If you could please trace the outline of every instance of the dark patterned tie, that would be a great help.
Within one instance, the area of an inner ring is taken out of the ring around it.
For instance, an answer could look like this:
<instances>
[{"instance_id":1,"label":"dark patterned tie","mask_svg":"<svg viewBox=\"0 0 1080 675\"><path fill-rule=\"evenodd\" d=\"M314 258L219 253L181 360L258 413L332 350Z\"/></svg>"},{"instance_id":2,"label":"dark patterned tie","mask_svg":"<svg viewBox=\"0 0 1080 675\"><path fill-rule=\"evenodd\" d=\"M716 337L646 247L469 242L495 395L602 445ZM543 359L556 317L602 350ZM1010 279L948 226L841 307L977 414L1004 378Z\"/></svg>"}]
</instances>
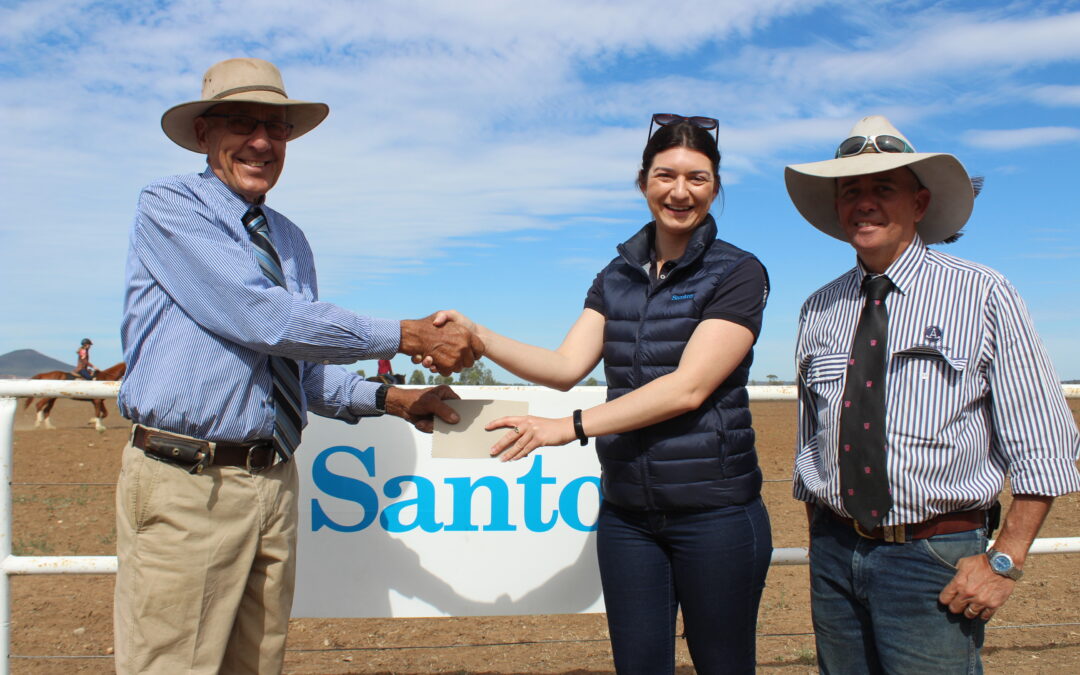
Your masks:
<instances>
[{"instance_id":1,"label":"dark patterned tie","mask_svg":"<svg viewBox=\"0 0 1080 675\"><path fill-rule=\"evenodd\" d=\"M842 500L846 509L867 532L879 525L892 507L892 498L888 487L885 422L885 379L887 356L888 314L884 300L894 284L883 275L872 278L866 277L863 284L866 300L859 321L850 353L840 421L839 473Z\"/></svg>"},{"instance_id":2,"label":"dark patterned tie","mask_svg":"<svg viewBox=\"0 0 1080 675\"><path fill-rule=\"evenodd\" d=\"M297 363L291 359L270 354L269 358L272 374L275 409L274 448L282 462L291 458L300 441L301 417L301 390ZM259 206L253 206L247 211L242 220L254 246L256 257L265 276L278 286L287 287L276 250L270 240L266 219Z\"/></svg>"}]
</instances>

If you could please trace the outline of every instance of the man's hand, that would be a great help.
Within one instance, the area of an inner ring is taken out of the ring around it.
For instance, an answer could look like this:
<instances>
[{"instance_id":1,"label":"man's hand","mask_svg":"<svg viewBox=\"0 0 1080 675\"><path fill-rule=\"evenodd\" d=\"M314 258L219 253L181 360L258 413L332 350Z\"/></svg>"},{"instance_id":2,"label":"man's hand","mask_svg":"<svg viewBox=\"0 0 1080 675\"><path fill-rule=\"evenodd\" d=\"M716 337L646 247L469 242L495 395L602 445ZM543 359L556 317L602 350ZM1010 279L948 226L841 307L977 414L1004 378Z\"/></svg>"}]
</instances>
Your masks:
<instances>
[{"instance_id":1,"label":"man's hand","mask_svg":"<svg viewBox=\"0 0 1080 675\"><path fill-rule=\"evenodd\" d=\"M415 428L424 433L432 433L434 425L434 416L455 425L460 419L458 414L443 401L447 399L459 399L459 397L449 386L440 385L425 389L404 389L397 387L390 387L387 393L385 404L386 413L399 417L413 424Z\"/></svg>"},{"instance_id":2,"label":"man's hand","mask_svg":"<svg viewBox=\"0 0 1080 675\"><path fill-rule=\"evenodd\" d=\"M969 620L978 617L988 621L1005 602L1014 590L1016 582L1011 579L993 572L985 555L980 554L960 559L957 564L957 574L939 595L939 601L947 606L952 613L963 613ZM1053 503L1053 497L1021 494L1014 494L1012 503L1006 515L1004 525L994 547L998 550L1009 554L1016 566L1022 569L1031 545L1035 538Z\"/></svg>"},{"instance_id":3,"label":"man's hand","mask_svg":"<svg viewBox=\"0 0 1080 675\"><path fill-rule=\"evenodd\" d=\"M434 327L439 328L450 322L454 322L480 339L481 343L484 347L486 352L486 345L479 336L479 328L476 323L466 317L456 310L441 310L432 315ZM437 372L438 369L434 366L434 359L430 356L412 356L412 362L421 366L433 372Z\"/></svg>"},{"instance_id":4,"label":"man's hand","mask_svg":"<svg viewBox=\"0 0 1080 675\"><path fill-rule=\"evenodd\" d=\"M956 614L962 614L969 619L980 618L985 621L989 620L1006 601L1014 590L1016 582L992 571L985 553L960 559L957 564L957 572L953 579L939 594L939 601L948 607L949 611Z\"/></svg>"},{"instance_id":5,"label":"man's hand","mask_svg":"<svg viewBox=\"0 0 1080 675\"><path fill-rule=\"evenodd\" d=\"M422 319L401 321L401 338L399 352L413 357L413 361L429 359L435 370L445 376L472 366L474 362L483 356L484 344L476 335L460 324L451 321L437 327L434 320L437 315L433 314Z\"/></svg>"}]
</instances>

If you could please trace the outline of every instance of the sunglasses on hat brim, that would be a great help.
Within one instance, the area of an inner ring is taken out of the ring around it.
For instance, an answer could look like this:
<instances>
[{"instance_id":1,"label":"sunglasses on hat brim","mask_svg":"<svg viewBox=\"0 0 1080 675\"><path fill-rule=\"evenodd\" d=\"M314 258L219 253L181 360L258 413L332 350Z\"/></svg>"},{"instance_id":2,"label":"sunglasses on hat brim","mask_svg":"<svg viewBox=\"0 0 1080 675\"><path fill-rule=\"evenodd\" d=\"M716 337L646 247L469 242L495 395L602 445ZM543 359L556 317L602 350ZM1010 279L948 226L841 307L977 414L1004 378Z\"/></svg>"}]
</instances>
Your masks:
<instances>
[{"instance_id":1,"label":"sunglasses on hat brim","mask_svg":"<svg viewBox=\"0 0 1080 675\"><path fill-rule=\"evenodd\" d=\"M876 152L885 153L914 153L915 151L907 142L896 136L885 134L873 136L855 136L845 139L838 147L834 158L850 157L863 153L868 147L872 147Z\"/></svg>"}]
</instances>

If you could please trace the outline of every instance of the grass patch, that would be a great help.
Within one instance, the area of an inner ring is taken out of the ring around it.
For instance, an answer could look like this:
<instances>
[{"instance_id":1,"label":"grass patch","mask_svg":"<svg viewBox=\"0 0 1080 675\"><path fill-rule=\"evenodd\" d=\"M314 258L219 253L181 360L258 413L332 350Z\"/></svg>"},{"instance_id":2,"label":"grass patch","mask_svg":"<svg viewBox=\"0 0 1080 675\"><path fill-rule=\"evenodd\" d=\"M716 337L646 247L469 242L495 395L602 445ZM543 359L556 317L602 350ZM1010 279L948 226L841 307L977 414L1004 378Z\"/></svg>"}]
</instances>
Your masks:
<instances>
[{"instance_id":1,"label":"grass patch","mask_svg":"<svg viewBox=\"0 0 1080 675\"><path fill-rule=\"evenodd\" d=\"M52 545L47 540L39 538L32 538L28 539L17 539L13 542L12 553L17 556L50 555L53 551Z\"/></svg>"},{"instance_id":2,"label":"grass patch","mask_svg":"<svg viewBox=\"0 0 1080 675\"><path fill-rule=\"evenodd\" d=\"M796 651L794 662L798 664L811 666L817 663L815 650L806 648Z\"/></svg>"}]
</instances>

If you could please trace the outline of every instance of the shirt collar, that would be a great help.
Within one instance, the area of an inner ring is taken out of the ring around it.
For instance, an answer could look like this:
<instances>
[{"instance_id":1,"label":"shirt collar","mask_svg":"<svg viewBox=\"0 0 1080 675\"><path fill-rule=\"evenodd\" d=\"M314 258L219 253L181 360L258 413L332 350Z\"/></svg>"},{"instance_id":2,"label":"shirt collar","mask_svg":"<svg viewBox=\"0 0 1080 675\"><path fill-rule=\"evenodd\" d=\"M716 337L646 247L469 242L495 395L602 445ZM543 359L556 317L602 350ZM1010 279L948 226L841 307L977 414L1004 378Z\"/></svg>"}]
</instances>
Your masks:
<instances>
[{"instance_id":1,"label":"shirt collar","mask_svg":"<svg viewBox=\"0 0 1080 675\"><path fill-rule=\"evenodd\" d=\"M920 272L922 264L926 257L928 249L917 233L911 243L892 264L888 267L884 273L893 284L897 292L906 295L914 283ZM859 273L858 280L859 284L865 276L874 274L864 267L862 261L858 259L857 266Z\"/></svg>"},{"instance_id":2,"label":"shirt collar","mask_svg":"<svg viewBox=\"0 0 1080 675\"><path fill-rule=\"evenodd\" d=\"M655 221L647 224L632 237L616 248L620 254L630 263L647 271L654 259ZM716 239L719 230L711 214L707 214L705 218L694 230L685 250L682 256L675 261L677 267L689 264L701 255Z\"/></svg>"}]
</instances>

